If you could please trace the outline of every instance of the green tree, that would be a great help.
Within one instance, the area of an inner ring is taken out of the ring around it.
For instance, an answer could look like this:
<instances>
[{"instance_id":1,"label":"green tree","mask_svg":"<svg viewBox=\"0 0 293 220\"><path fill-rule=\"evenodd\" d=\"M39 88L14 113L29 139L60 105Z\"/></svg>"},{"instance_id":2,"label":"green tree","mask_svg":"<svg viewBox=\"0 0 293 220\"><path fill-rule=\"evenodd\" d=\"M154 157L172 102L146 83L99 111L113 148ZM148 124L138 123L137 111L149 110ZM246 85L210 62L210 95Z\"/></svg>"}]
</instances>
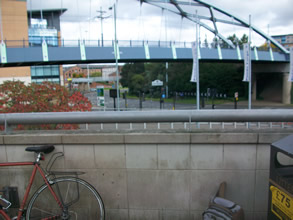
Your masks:
<instances>
[{"instance_id":1,"label":"green tree","mask_svg":"<svg viewBox=\"0 0 293 220\"><path fill-rule=\"evenodd\" d=\"M234 33L232 36L228 36L228 38L227 39L231 41L235 46L238 45L241 47L244 45L242 44L248 43L248 37L245 33L241 38L240 40ZM223 41L221 44L221 48L229 48L229 45L225 42Z\"/></svg>"},{"instance_id":2,"label":"green tree","mask_svg":"<svg viewBox=\"0 0 293 220\"><path fill-rule=\"evenodd\" d=\"M133 75L131 79L131 83L129 89L130 92L131 90L131 93L136 95L141 91L144 89L145 79L142 75L138 74L134 74L136 75Z\"/></svg>"},{"instance_id":3,"label":"green tree","mask_svg":"<svg viewBox=\"0 0 293 220\"><path fill-rule=\"evenodd\" d=\"M208 88L217 89L218 93L226 94L231 97L233 96L235 92L238 92L240 96L246 96L246 84L242 83L243 71L243 64L217 63L200 63L200 90L202 93L207 91ZM166 70L165 63L146 63L143 68L141 65L137 68L136 64L126 64L123 68L122 72L124 73L122 76L121 82L128 86L130 93L137 95L140 90L148 94L151 90L157 94L159 94L161 88L152 87L151 82L156 79L158 79L165 82ZM168 82L169 92L196 92L196 84L190 82L192 70L192 63L183 62L185 63L169 63L168 74L169 79ZM138 71L133 74L133 70L140 70L140 74ZM129 78L124 78L125 75Z\"/></svg>"},{"instance_id":4,"label":"green tree","mask_svg":"<svg viewBox=\"0 0 293 220\"><path fill-rule=\"evenodd\" d=\"M102 72L93 72L95 73L91 73L90 76L91 77L101 77L102 76Z\"/></svg>"}]
</instances>

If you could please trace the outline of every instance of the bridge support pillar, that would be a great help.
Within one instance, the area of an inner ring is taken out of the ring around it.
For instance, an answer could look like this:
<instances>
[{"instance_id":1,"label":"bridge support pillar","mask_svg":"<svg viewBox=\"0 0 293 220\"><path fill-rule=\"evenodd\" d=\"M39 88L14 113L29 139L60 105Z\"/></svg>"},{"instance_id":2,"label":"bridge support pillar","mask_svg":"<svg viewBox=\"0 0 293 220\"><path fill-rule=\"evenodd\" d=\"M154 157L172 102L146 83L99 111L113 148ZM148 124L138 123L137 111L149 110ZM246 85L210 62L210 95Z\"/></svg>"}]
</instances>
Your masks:
<instances>
[{"instance_id":1,"label":"bridge support pillar","mask_svg":"<svg viewBox=\"0 0 293 220\"><path fill-rule=\"evenodd\" d=\"M289 73L283 73L283 81L282 102L284 104L291 104L291 92L292 82L288 82L289 77Z\"/></svg>"}]
</instances>

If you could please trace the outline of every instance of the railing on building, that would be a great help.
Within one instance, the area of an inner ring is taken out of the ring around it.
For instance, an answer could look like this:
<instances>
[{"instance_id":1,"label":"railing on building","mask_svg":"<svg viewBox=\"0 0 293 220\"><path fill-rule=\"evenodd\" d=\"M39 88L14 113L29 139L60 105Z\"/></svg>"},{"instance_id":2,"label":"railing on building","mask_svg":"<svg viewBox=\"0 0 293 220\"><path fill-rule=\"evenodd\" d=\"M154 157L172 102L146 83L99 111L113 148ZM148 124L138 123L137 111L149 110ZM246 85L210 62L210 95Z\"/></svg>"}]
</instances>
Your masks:
<instances>
[{"instance_id":1,"label":"railing on building","mask_svg":"<svg viewBox=\"0 0 293 220\"><path fill-rule=\"evenodd\" d=\"M178 48L192 48L192 42L163 41L133 40L118 40L119 47L144 47L144 45L148 45L150 47L169 48L173 47ZM48 46L53 47L78 47L82 43L87 47L114 47L114 40L103 40L103 44L101 40L68 40L60 39L58 40L49 38L45 40ZM6 47L42 47L42 38L31 40L4 40ZM218 44L216 42L210 43L205 42L201 42L200 45L201 48L208 48L212 49L217 48ZM236 50L228 45L219 43L220 47L223 49L231 49ZM269 51L270 47L266 46L267 47L256 47L258 51ZM275 52L281 52L276 48L271 48ZM239 45L239 49L243 49L243 45Z\"/></svg>"}]
</instances>

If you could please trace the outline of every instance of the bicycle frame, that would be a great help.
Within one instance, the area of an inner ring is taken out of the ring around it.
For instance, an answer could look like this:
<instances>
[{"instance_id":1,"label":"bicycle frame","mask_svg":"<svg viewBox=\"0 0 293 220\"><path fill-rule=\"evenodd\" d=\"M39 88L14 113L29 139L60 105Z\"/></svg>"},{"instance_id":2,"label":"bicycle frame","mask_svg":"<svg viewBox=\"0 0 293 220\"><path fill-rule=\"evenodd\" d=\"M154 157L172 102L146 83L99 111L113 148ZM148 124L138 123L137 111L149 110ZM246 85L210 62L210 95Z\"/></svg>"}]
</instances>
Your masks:
<instances>
[{"instance_id":1,"label":"bicycle frame","mask_svg":"<svg viewBox=\"0 0 293 220\"><path fill-rule=\"evenodd\" d=\"M61 202L52 188L50 184L48 179L47 179L45 174L41 167L39 162L8 162L6 163L0 163L0 167L22 166L34 166L29 182L28 187L27 185L23 200L22 201L20 207L18 211L17 220L21 220L21 218L23 214L25 209L24 209L29 195L32 185L34 181L35 176L38 170L44 181L51 193L54 198L58 204L61 210L63 210L63 206ZM2 215L3 216L5 220L11 220L11 219L5 212L1 207L0 211L0 215Z\"/></svg>"}]
</instances>

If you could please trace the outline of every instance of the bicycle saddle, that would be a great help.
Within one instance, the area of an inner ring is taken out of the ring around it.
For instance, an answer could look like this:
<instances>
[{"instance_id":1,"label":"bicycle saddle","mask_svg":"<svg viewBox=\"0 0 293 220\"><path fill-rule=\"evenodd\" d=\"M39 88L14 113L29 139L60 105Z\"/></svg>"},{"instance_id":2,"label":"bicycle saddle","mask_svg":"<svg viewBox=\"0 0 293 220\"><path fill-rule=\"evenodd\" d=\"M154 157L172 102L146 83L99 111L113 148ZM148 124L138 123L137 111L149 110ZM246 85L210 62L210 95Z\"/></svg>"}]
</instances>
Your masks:
<instances>
[{"instance_id":1,"label":"bicycle saddle","mask_svg":"<svg viewBox=\"0 0 293 220\"><path fill-rule=\"evenodd\" d=\"M50 153L55 149L54 145L41 145L43 146L28 147L24 150L31 152L39 153L41 152L46 154Z\"/></svg>"}]
</instances>

